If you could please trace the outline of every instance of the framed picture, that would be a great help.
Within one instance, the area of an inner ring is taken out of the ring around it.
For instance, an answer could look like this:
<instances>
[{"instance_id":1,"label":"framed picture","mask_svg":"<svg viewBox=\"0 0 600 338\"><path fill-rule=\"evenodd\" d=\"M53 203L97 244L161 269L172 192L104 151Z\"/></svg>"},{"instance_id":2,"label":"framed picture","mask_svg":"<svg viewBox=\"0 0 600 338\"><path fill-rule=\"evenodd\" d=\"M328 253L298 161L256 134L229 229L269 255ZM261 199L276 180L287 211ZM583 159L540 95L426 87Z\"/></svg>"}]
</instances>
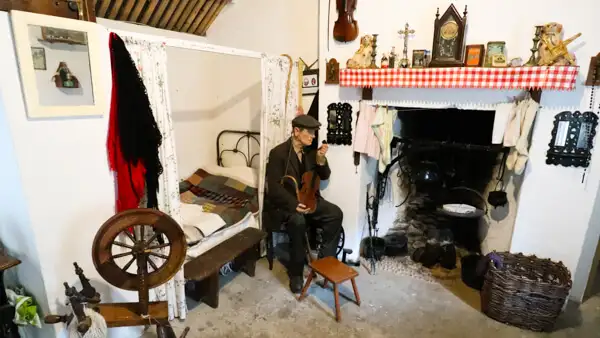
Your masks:
<instances>
[{"instance_id":1,"label":"framed picture","mask_svg":"<svg viewBox=\"0 0 600 338\"><path fill-rule=\"evenodd\" d=\"M106 112L107 103L103 75L106 69L102 69L98 31L96 23L19 11L11 11L11 18L17 57L28 118L48 118L86 116L101 116Z\"/></svg>"},{"instance_id":2,"label":"framed picture","mask_svg":"<svg viewBox=\"0 0 600 338\"><path fill-rule=\"evenodd\" d=\"M318 76L319 76L319 69L308 69L303 71L302 90L303 96L311 95L315 95L317 93L319 84Z\"/></svg>"},{"instance_id":3,"label":"framed picture","mask_svg":"<svg viewBox=\"0 0 600 338\"><path fill-rule=\"evenodd\" d=\"M31 47L31 51L33 64L35 70L45 70L47 69L46 64L45 49L42 47Z\"/></svg>"},{"instance_id":4,"label":"framed picture","mask_svg":"<svg viewBox=\"0 0 600 338\"><path fill-rule=\"evenodd\" d=\"M427 66L426 51L424 50L413 50L412 61L412 68L423 68Z\"/></svg>"},{"instance_id":5,"label":"framed picture","mask_svg":"<svg viewBox=\"0 0 600 338\"><path fill-rule=\"evenodd\" d=\"M495 54L496 55L502 55L504 56L504 60L506 60L506 55L505 42L503 41L492 41L487 43L487 47L485 59L485 67L493 67L492 62Z\"/></svg>"},{"instance_id":6,"label":"framed picture","mask_svg":"<svg viewBox=\"0 0 600 338\"><path fill-rule=\"evenodd\" d=\"M470 45L466 46L465 61L465 67L479 67L483 66L485 53L485 46L481 44L479 45Z\"/></svg>"}]
</instances>

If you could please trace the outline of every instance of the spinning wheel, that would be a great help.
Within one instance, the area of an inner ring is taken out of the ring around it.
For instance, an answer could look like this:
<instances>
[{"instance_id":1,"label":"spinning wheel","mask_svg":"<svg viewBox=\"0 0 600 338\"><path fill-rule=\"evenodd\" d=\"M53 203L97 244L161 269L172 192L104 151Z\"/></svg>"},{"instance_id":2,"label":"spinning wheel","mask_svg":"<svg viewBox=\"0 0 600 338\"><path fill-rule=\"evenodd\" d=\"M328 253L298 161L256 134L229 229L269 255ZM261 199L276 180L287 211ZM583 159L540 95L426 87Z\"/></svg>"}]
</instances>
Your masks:
<instances>
[{"instance_id":1,"label":"spinning wheel","mask_svg":"<svg viewBox=\"0 0 600 338\"><path fill-rule=\"evenodd\" d=\"M186 243L184 234L177 222L167 215L154 209L134 209L122 212L112 217L101 226L94 239L92 250L92 258L95 267L104 280L116 287L127 290L138 292L139 302L131 303L99 304L98 310L106 320L108 327L129 326L156 324L159 337L170 337L174 335L168 323L168 309L167 302L149 302L149 289L163 284L171 279L181 267L184 262L186 251Z\"/></svg>"},{"instance_id":2,"label":"spinning wheel","mask_svg":"<svg viewBox=\"0 0 600 338\"><path fill-rule=\"evenodd\" d=\"M104 223L95 236L92 251L92 259L99 274L109 283L118 288L133 291L141 291L142 287L152 288L161 285L172 278L184 262L186 250L185 236L179 225L169 216L159 211L151 209L134 209L117 214ZM133 262L137 263L137 273L131 273ZM159 236L166 237L167 241L162 244L158 243ZM115 247L124 248L124 252L115 254ZM160 248L169 253L167 254L159 252ZM123 233L123 239L116 238Z\"/></svg>"}]
</instances>

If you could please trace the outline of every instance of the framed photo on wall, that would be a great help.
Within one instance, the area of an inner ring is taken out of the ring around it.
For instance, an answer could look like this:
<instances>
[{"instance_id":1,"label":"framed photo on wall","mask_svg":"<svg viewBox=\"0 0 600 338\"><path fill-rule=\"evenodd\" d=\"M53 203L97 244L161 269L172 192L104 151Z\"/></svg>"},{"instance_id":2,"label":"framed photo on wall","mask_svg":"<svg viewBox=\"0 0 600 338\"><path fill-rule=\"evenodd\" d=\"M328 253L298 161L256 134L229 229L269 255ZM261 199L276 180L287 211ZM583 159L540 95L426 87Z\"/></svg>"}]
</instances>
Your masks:
<instances>
[{"instance_id":1,"label":"framed photo on wall","mask_svg":"<svg viewBox=\"0 0 600 338\"><path fill-rule=\"evenodd\" d=\"M31 47L32 58L33 64L35 70L45 70L47 69L46 64L45 49L42 47Z\"/></svg>"},{"instance_id":2,"label":"framed photo on wall","mask_svg":"<svg viewBox=\"0 0 600 338\"><path fill-rule=\"evenodd\" d=\"M305 96L310 95L314 95L318 92L319 78L318 80L319 73L319 69L308 69L303 71L302 88L302 95Z\"/></svg>"},{"instance_id":3,"label":"framed photo on wall","mask_svg":"<svg viewBox=\"0 0 600 338\"><path fill-rule=\"evenodd\" d=\"M15 44L27 114L28 118L51 118L85 116L103 116L107 106L100 53L101 47L99 41L97 24L89 22L20 11L10 11Z\"/></svg>"}]
</instances>

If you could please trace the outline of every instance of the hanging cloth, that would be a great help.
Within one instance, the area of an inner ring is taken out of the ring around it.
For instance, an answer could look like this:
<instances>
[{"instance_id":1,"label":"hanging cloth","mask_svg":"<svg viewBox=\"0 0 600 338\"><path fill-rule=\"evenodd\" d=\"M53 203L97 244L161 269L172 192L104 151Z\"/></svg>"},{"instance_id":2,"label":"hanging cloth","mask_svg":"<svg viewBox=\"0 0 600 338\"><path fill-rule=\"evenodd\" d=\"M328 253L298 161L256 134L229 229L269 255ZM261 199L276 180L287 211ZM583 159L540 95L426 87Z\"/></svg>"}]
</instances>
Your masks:
<instances>
[{"instance_id":1,"label":"hanging cloth","mask_svg":"<svg viewBox=\"0 0 600 338\"><path fill-rule=\"evenodd\" d=\"M391 163L391 143L393 136L393 125L397 113L395 109L391 109L386 106L379 106L376 111L374 119L371 126L378 141L380 150L379 163L379 172L382 173L386 170L387 165Z\"/></svg>"},{"instance_id":2,"label":"hanging cloth","mask_svg":"<svg viewBox=\"0 0 600 338\"><path fill-rule=\"evenodd\" d=\"M354 146L354 151L356 152L365 154L372 158L379 159L380 153L380 147L379 142L372 128L373 121L375 120L377 107L364 100L360 102L360 112L357 123L353 142Z\"/></svg>"},{"instance_id":3,"label":"hanging cloth","mask_svg":"<svg viewBox=\"0 0 600 338\"><path fill-rule=\"evenodd\" d=\"M509 170L513 170L517 175L521 175L524 171L528 159L529 137L537 112L539 108L539 104L529 97L519 102L516 108L518 119L513 122L519 125L520 132L516 140L514 147L508 156L506 165Z\"/></svg>"},{"instance_id":4,"label":"hanging cloth","mask_svg":"<svg viewBox=\"0 0 600 338\"><path fill-rule=\"evenodd\" d=\"M113 81L107 147L109 166L116 176L116 212L137 208L146 191L148 208L157 208L158 178L162 172L158 149L162 141L162 137L152 113L145 87L140 77L137 69L122 39L116 33L110 33L109 46L111 54L112 72Z\"/></svg>"}]
</instances>

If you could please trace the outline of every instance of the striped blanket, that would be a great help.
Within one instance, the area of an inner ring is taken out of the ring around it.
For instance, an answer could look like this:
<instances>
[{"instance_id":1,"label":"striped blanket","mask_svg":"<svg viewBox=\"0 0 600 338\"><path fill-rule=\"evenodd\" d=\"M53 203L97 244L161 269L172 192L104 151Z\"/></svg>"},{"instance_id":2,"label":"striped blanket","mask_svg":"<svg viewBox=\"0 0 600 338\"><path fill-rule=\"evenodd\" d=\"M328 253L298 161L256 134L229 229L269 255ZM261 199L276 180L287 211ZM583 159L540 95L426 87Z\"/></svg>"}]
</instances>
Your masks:
<instances>
[{"instance_id":1,"label":"striped blanket","mask_svg":"<svg viewBox=\"0 0 600 338\"><path fill-rule=\"evenodd\" d=\"M249 213L256 214L259 210L258 193L258 189L248 186L237 180L223 176L213 175L202 169L198 169L194 174L179 184L180 196L182 203L195 204L202 206L204 212L218 214L226 223L225 227L233 225L241 221Z\"/></svg>"}]
</instances>

